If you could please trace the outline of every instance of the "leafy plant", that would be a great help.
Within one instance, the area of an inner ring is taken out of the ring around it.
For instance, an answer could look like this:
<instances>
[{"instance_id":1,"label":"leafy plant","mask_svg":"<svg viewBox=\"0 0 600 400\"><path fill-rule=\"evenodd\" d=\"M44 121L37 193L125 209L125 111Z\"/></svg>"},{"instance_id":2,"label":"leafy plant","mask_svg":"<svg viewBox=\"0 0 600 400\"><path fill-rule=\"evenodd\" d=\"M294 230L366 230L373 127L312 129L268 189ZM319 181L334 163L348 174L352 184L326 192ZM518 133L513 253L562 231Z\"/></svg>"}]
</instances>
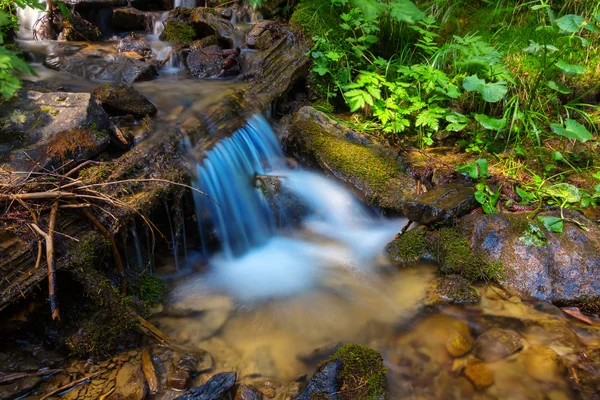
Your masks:
<instances>
[{"instance_id":1,"label":"leafy plant","mask_svg":"<svg viewBox=\"0 0 600 400\"><path fill-rule=\"evenodd\" d=\"M4 27L11 26L12 22L10 15L0 11L0 99L9 99L15 94L17 90L21 88L21 82L15 73L20 72L31 74L35 74L31 68L20 56L20 52L10 49L5 45L4 38Z\"/></svg>"}]
</instances>

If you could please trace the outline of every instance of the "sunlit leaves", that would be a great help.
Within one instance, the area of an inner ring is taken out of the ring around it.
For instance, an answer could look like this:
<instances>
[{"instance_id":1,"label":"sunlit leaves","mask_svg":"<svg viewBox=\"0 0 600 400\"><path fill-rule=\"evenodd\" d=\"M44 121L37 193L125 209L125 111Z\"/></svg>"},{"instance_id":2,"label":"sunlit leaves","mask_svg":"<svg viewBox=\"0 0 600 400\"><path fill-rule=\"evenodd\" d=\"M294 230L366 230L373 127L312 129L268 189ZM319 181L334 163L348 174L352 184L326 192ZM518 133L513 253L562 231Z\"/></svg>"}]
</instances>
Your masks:
<instances>
[{"instance_id":1,"label":"sunlit leaves","mask_svg":"<svg viewBox=\"0 0 600 400\"><path fill-rule=\"evenodd\" d=\"M594 137L585 126L578 122L572 119L567 119L564 124L551 124L551 127L554 132L559 135L565 137L569 139L573 139L581 142L585 142L592 139Z\"/></svg>"},{"instance_id":2,"label":"sunlit leaves","mask_svg":"<svg viewBox=\"0 0 600 400\"><path fill-rule=\"evenodd\" d=\"M564 223L562 218L551 216L538 216L538 221L540 221L547 230L558 233L562 233L563 231Z\"/></svg>"},{"instance_id":3,"label":"sunlit leaves","mask_svg":"<svg viewBox=\"0 0 600 400\"><path fill-rule=\"evenodd\" d=\"M464 115L457 112L453 112L445 117L446 121L449 123L446 127L446 130L456 132L461 131L466 128L469 123L470 123L470 119Z\"/></svg>"},{"instance_id":4,"label":"sunlit leaves","mask_svg":"<svg viewBox=\"0 0 600 400\"><path fill-rule=\"evenodd\" d=\"M554 81L548 81L547 84L548 87L562 94L570 94L573 90L569 88L562 83L558 83Z\"/></svg>"},{"instance_id":5,"label":"sunlit leaves","mask_svg":"<svg viewBox=\"0 0 600 400\"><path fill-rule=\"evenodd\" d=\"M535 55L539 55L545 52L547 54L551 54L558 51L559 49L555 46L547 44L545 45L540 44L532 40L529 40L530 44L527 48L523 49L524 52Z\"/></svg>"},{"instance_id":6,"label":"sunlit leaves","mask_svg":"<svg viewBox=\"0 0 600 400\"><path fill-rule=\"evenodd\" d=\"M564 32L569 34L573 34L579 32L582 28L591 32L597 32L598 28L594 25L589 23L586 19L581 16L572 14L567 14L562 17L555 20L556 25L558 26L560 30Z\"/></svg>"}]
</instances>

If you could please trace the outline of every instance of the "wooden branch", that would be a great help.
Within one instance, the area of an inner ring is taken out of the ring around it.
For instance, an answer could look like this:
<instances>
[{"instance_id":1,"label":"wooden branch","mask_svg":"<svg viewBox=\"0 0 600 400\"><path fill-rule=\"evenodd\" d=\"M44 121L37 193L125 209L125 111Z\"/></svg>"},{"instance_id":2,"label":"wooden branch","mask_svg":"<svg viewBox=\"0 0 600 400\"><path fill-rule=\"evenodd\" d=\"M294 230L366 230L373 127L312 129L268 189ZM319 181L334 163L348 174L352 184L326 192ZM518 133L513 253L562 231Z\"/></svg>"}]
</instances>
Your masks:
<instances>
[{"instance_id":1,"label":"wooden branch","mask_svg":"<svg viewBox=\"0 0 600 400\"><path fill-rule=\"evenodd\" d=\"M19 199L25 200L48 199L57 199L61 198L68 199L73 199L77 197L77 194L69 192L64 192L60 191L52 192L48 191L46 192L38 192L15 194L0 194L0 199L18 200Z\"/></svg>"},{"instance_id":2,"label":"wooden branch","mask_svg":"<svg viewBox=\"0 0 600 400\"><path fill-rule=\"evenodd\" d=\"M175 349L179 349L179 347L175 346L167 336L152 324L140 316L138 314L137 318L139 323L138 330L143 334L157 341L160 345Z\"/></svg>"},{"instance_id":3,"label":"wooden branch","mask_svg":"<svg viewBox=\"0 0 600 400\"><path fill-rule=\"evenodd\" d=\"M153 367L151 356L148 348L144 348L142 352L142 369L148 383L150 393L154 394L158 392L159 386L158 380L154 366Z\"/></svg>"},{"instance_id":4,"label":"wooden branch","mask_svg":"<svg viewBox=\"0 0 600 400\"><path fill-rule=\"evenodd\" d=\"M82 169L90 165L100 165L103 163L102 162L90 160L87 160L71 170L64 174L65 177L69 177L71 176Z\"/></svg>"},{"instance_id":5,"label":"wooden branch","mask_svg":"<svg viewBox=\"0 0 600 400\"><path fill-rule=\"evenodd\" d=\"M9 373L5 374L0 372L0 384L6 384L24 378L32 376L44 376L51 375L57 372L64 371L61 369L45 369L30 373L24 372Z\"/></svg>"},{"instance_id":6,"label":"wooden branch","mask_svg":"<svg viewBox=\"0 0 600 400\"><path fill-rule=\"evenodd\" d=\"M63 386L53 390L42 397L41 396L40 400L45 400L54 395L57 394L74 387L80 384L90 380L103 373L104 371L102 370L86 376L80 379L71 382Z\"/></svg>"},{"instance_id":7,"label":"wooden branch","mask_svg":"<svg viewBox=\"0 0 600 400\"><path fill-rule=\"evenodd\" d=\"M30 225L39 235L45 239L46 245L46 256L48 268L49 298L52 314L52 320L56 319L60 320L60 315L56 295L56 284L54 252L54 232L58 207L58 201L55 201L52 206L50 216L49 228L47 233L42 230L36 223Z\"/></svg>"},{"instance_id":8,"label":"wooden branch","mask_svg":"<svg viewBox=\"0 0 600 400\"><path fill-rule=\"evenodd\" d=\"M126 290L125 269L116 243L112 234L108 230L108 229L101 224L92 214L88 209L82 207L81 211L92 223L110 243L113 255L119 271L120 277L120 284L121 294L126 295Z\"/></svg>"},{"instance_id":9,"label":"wooden branch","mask_svg":"<svg viewBox=\"0 0 600 400\"><path fill-rule=\"evenodd\" d=\"M106 393L100 396L98 400L105 400L114 392L115 388L113 387Z\"/></svg>"}]
</instances>

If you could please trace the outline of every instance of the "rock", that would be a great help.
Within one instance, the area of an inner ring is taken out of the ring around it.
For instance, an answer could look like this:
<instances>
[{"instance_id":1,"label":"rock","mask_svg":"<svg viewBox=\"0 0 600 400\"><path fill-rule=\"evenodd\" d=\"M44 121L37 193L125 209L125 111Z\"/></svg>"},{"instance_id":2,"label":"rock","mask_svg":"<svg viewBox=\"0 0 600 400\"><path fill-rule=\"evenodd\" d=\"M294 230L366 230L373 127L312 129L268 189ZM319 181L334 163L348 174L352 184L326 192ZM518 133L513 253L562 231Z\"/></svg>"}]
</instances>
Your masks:
<instances>
[{"instance_id":1,"label":"rock","mask_svg":"<svg viewBox=\"0 0 600 400\"><path fill-rule=\"evenodd\" d=\"M146 115L154 115L157 111L156 107L145 97L129 84L125 83L106 83L96 88L92 94L102 105L105 111L111 116L126 115L131 114L135 116L142 117Z\"/></svg>"},{"instance_id":2,"label":"rock","mask_svg":"<svg viewBox=\"0 0 600 400\"><path fill-rule=\"evenodd\" d=\"M479 362L475 362L467 366L464 371L465 376L469 379L478 390L480 390L490 386L494 383L494 374L492 370L484 363Z\"/></svg>"},{"instance_id":3,"label":"rock","mask_svg":"<svg viewBox=\"0 0 600 400\"><path fill-rule=\"evenodd\" d=\"M117 52L122 53L135 53L144 58L150 58L152 55L152 50L150 45L144 36L132 33L120 40L120 41L117 47Z\"/></svg>"},{"instance_id":4,"label":"rock","mask_svg":"<svg viewBox=\"0 0 600 400\"><path fill-rule=\"evenodd\" d=\"M221 17L226 19L230 21L233 15L233 11L231 8L217 7L216 6L215 10Z\"/></svg>"},{"instance_id":5,"label":"rock","mask_svg":"<svg viewBox=\"0 0 600 400\"><path fill-rule=\"evenodd\" d=\"M552 350L543 346L531 346L522 352L523 363L527 374L536 380L542 382L555 382L558 378L561 372L558 355Z\"/></svg>"},{"instance_id":6,"label":"rock","mask_svg":"<svg viewBox=\"0 0 600 400\"><path fill-rule=\"evenodd\" d=\"M211 356L207 351L202 353L186 353L180 356L173 359L173 366L178 369L188 372L192 376L205 371L210 370L213 366L213 361Z\"/></svg>"},{"instance_id":7,"label":"rock","mask_svg":"<svg viewBox=\"0 0 600 400\"><path fill-rule=\"evenodd\" d=\"M147 393L146 381L139 362L133 360L122 365L116 377L115 388L112 399L117 400L144 400Z\"/></svg>"},{"instance_id":8,"label":"rock","mask_svg":"<svg viewBox=\"0 0 600 400\"><path fill-rule=\"evenodd\" d=\"M473 346L473 340L471 336L468 332L458 331L460 330L455 330L451 332L446 343L446 348L449 354L453 357L461 357L465 355L470 352Z\"/></svg>"},{"instance_id":9,"label":"rock","mask_svg":"<svg viewBox=\"0 0 600 400\"><path fill-rule=\"evenodd\" d=\"M272 43L272 38L271 34L269 30L271 23L267 21L260 21L255 24L247 35L246 41L248 48L263 50L269 48Z\"/></svg>"},{"instance_id":10,"label":"rock","mask_svg":"<svg viewBox=\"0 0 600 400\"><path fill-rule=\"evenodd\" d=\"M383 399L385 396L386 370L383 363L383 359L380 353L361 345L353 344L345 344L332 356L332 360L319 368L308 383L304 391L295 400L308 400L316 398L336 398L338 394L345 399Z\"/></svg>"},{"instance_id":11,"label":"rock","mask_svg":"<svg viewBox=\"0 0 600 400\"><path fill-rule=\"evenodd\" d=\"M127 0L64 0L63 2L68 5L79 6L86 6L91 7L89 6L100 7L116 7L123 6L127 5Z\"/></svg>"},{"instance_id":12,"label":"rock","mask_svg":"<svg viewBox=\"0 0 600 400\"><path fill-rule=\"evenodd\" d=\"M497 328L492 328L479 336L476 341L475 348L475 355L479 358L485 361L490 362L496 361L506 357L520 350L524 344L522 337L516 332L512 330Z\"/></svg>"},{"instance_id":13,"label":"rock","mask_svg":"<svg viewBox=\"0 0 600 400\"><path fill-rule=\"evenodd\" d=\"M404 203L413 199L416 189L414 180L406 170L396 153L330 119L327 115L310 107L303 107L294 116L289 126L289 136L284 140L291 151L308 166L319 166L327 173L357 190L361 193L368 204L395 211L400 211Z\"/></svg>"},{"instance_id":14,"label":"rock","mask_svg":"<svg viewBox=\"0 0 600 400\"><path fill-rule=\"evenodd\" d=\"M92 45L73 49L63 49L59 48L49 54L44 63L48 68L69 73L86 79L117 82L132 82L152 79L159 74L154 64L130 58L120 53L113 53L105 48Z\"/></svg>"},{"instance_id":15,"label":"rock","mask_svg":"<svg viewBox=\"0 0 600 400\"><path fill-rule=\"evenodd\" d=\"M427 233L423 227L417 227L399 235L390 243L385 248L386 253L390 262L398 267L403 267L407 265L407 263L417 261L428 256L429 249L426 239Z\"/></svg>"},{"instance_id":16,"label":"rock","mask_svg":"<svg viewBox=\"0 0 600 400\"><path fill-rule=\"evenodd\" d=\"M456 304L476 304L480 299L479 291L466 280L466 279L459 275L454 274L452 275L443 276L434 281L428 290L427 297L425 300L425 304L429 306Z\"/></svg>"},{"instance_id":17,"label":"rock","mask_svg":"<svg viewBox=\"0 0 600 400\"><path fill-rule=\"evenodd\" d=\"M0 400L17 399L31 391L39 385L42 381L42 377L33 376L27 377L8 384L0 385Z\"/></svg>"},{"instance_id":18,"label":"rock","mask_svg":"<svg viewBox=\"0 0 600 400\"><path fill-rule=\"evenodd\" d=\"M216 35L220 43L229 48L233 48L235 40L235 28L231 23L220 16L204 8L199 7L194 9L191 17L189 23L196 32L198 40L211 35Z\"/></svg>"},{"instance_id":19,"label":"rock","mask_svg":"<svg viewBox=\"0 0 600 400\"><path fill-rule=\"evenodd\" d=\"M300 382L291 382L285 387L284 388L282 392L281 400L294 400L300 394L302 385Z\"/></svg>"},{"instance_id":20,"label":"rock","mask_svg":"<svg viewBox=\"0 0 600 400\"><path fill-rule=\"evenodd\" d=\"M340 359L336 359L320 367L310 380L304 390L295 400L309 400L313 398L318 398L318 395L324 395L328 396L332 395L340 390L337 378L341 371L344 362Z\"/></svg>"},{"instance_id":21,"label":"rock","mask_svg":"<svg viewBox=\"0 0 600 400\"><path fill-rule=\"evenodd\" d=\"M52 169L60 166L67 160L72 160L78 163L87 160L105 149L110 142L110 133L114 133L114 128L108 116L88 93L79 93L20 91L14 99L4 103L0 110L0 165L7 170L36 171L42 168Z\"/></svg>"},{"instance_id":22,"label":"rock","mask_svg":"<svg viewBox=\"0 0 600 400\"><path fill-rule=\"evenodd\" d=\"M237 374L234 372L224 372L215 375L209 379L206 383L196 388L190 390L183 395L175 398L175 400L221 400L231 389L236 384Z\"/></svg>"},{"instance_id":23,"label":"rock","mask_svg":"<svg viewBox=\"0 0 600 400\"><path fill-rule=\"evenodd\" d=\"M451 224L456 220L479 206L474 196L474 188L454 183L439 186L419 196L413 201L406 202L402 208L404 216L410 220L426 225L441 224Z\"/></svg>"},{"instance_id":24,"label":"rock","mask_svg":"<svg viewBox=\"0 0 600 400\"><path fill-rule=\"evenodd\" d=\"M167 387L178 391L182 391L186 390L190 381L191 377L189 372L172 367L169 371L167 378Z\"/></svg>"},{"instance_id":25,"label":"rock","mask_svg":"<svg viewBox=\"0 0 600 400\"><path fill-rule=\"evenodd\" d=\"M262 394L257 390L256 389L249 386L244 385L240 385L238 389L237 390L234 400L262 400Z\"/></svg>"},{"instance_id":26,"label":"rock","mask_svg":"<svg viewBox=\"0 0 600 400\"><path fill-rule=\"evenodd\" d=\"M115 30L128 32L131 31L145 31L149 25L150 19L147 14L133 7L113 8L112 25Z\"/></svg>"},{"instance_id":27,"label":"rock","mask_svg":"<svg viewBox=\"0 0 600 400\"><path fill-rule=\"evenodd\" d=\"M102 33L99 28L90 22L82 18L77 12L70 14L70 17L63 19L63 30L59 36L59 40L72 41L83 41L90 42L99 41L102 37Z\"/></svg>"},{"instance_id":28,"label":"rock","mask_svg":"<svg viewBox=\"0 0 600 400\"><path fill-rule=\"evenodd\" d=\"M206 78L217 77L221 73L222 67L221 63L223 59L223 53L220 47L216 45L213 45L202 48L196 48L190 52L186 60L188 68L193 75L199 78Z\"/></svg>"},{"instance_id":29,"label":"rock","mask_svg":"<svg viewBox=\"0 0 600 400\"><path fill-rule=\"evenodd\" d=\"M600 296L600 229L576 211L564 210L565 217L576 220L588 228L587 232L572 223L565 221L563 233L554 233L543 229L548 242L545 247L530 246L520 240L529 228L529 221L526 214L508 214L470 215L463 218L459 226L466 232L473 250L490 260L502 263L504 278L502 284L506 287L518 290L524 294L549 302L566 301L573 302L580 298ZM543 216L559 216L559 211L539 213Z\"/></svg>"}]
</instances>

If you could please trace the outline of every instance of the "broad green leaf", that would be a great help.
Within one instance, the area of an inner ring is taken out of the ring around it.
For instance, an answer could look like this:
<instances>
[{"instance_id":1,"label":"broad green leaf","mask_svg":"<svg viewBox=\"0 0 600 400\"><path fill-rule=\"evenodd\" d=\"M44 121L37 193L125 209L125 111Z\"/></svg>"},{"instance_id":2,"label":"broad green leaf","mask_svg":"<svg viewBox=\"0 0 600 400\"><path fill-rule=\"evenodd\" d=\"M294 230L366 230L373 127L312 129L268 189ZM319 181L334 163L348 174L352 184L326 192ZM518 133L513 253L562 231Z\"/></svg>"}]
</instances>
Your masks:
<instances>
[{"instance_id":1,"label":"broad green leaf","mask_svg":"<svg viewBox=\"0 0 600 400\"><path fill-rule=\"evenodd\" d=\"M479 168L479 173L480 177L484 178L488 176L488 163L486 159L479 159L475 161Z\"/></svg>"},{"instance_id":2,"label":"broad green leaf","mask_svg":"<svg viewBox=\"0 0 600 400\"><path fill-rule=\"evenodd\" d=\"M525 203L529 203L535 199L535 195L526 191L523 189L517 186L516 189L516 191L520 198L521 198L521 202Z\"/></svg>"},{"instance_id":3,"label":"broad green leaf","mask_svg":"<svg viewBox=\"0 0 600 400\"><path fill-rule=\"evenodd\" d=\"M576 121L571 119L566 119L565 125L557 124L555 123L551 125L552 130L557 134L564 137L577 140L581 142L585 142L592 139L594 137L585 126Z\"/></svg>"},{"instance_id":4,"label":"broad green leaf","mask_svg":"<svg viewBox=\"0 0 600 400\"><path fill-rule=\"evenodd\" d=\"M507 122L506 118L500 119L493 118L484 114L475 114L475 118L485 129L498 131L503 129L506 126Z\"/></svg>"},{"instance_id":5,"label":"broad green leaf","mask_svg":"<svg viewBox=\"0 0 600 400\"><path fill-rule=\"evenodd\" d=\"M342 56L342 54L332 51L328 51L330 52L325 53L325 58L326 56L329 60L330 59L335 62L339 61L339 60Z\"/></svg>"},{"instance_id":6,"label":"broad green leaf","mask_svg":"<svg viewBox=\"0 0 600 400\"><path fill-rule=\"evenodd\" d=\"M556 25L563 31L571 34L577 32L581 29L587 24L586 20L582 17L578 15L571 14L567 14L562 17L555 20Z\"/></svg>"},{"instance_id":7,"label":"broad green leaf","mask_svg":"<svg viewBox=\"0 0 600 400\"><path fill-rule=\"evenodd\" d=\"M577 203L581 200L581 196L578 188L570 184L566 183L560 183L553 185L549 186L542 189L543 194L549 196L556 198L568 203Z\"/></svg>"},{"instance_id":8,"label":"broad green leaf","mask_svg":"<svg viewBox=\"0 0 600 400\"><path fill-rule=\"evenodd\" d=\"M507 91L506 82L501 80L496 82L492 82L486 83L485 80L481 79L476 75L466 77L463 81L463 88L468 91L476 91L480 93L485 101L493 103L500 101L506 95Z\"/></svg>"},{"instance_id":9,"label":"broad green leaf","mask_svg":"<svg viewBox=\"0 0 600 400\"><path fill-rule=\"evenodd\" d=\"M463 81L463 88L468 91L477 91L481 86L485 84L485 80L481 79L476 75L466 77Z\"/></svg>"},{"instance_id":10,"label":"broad green leaf","mask_svg":"<svg viewBox=\"0 0 600 400\"><path fill-rule=\"evenodd\" d=\"M587 70L588 69L584 66L574 64L570 64L566 62L563 60L559 60L555 65L561 70L565 73L571 75L579 75L584 74Z\"/></svg>"},{"instance_id":11,"label":"broad green leaf","mask_svg":"<svg viewBox=\"0 0 600 400\"><path fill-rule=\"evenodd\" d=\"M530 221L529 227L520 238L520 241L529 246L545 247L547 245L547 241L546 237L539 227L534 223Z\"/></svg>"},{"instance_id":12,"label":"broad green leaf","mask_svg":"<svg viewBox=\"0 0 600 400\"><path fill-rule=\"evenodd\" d=\"M462 114L455 112L446 116L445 120L450 124L446 128L447 131L451 131L456 132L463 130L470 122L469 118Z\"/></svg>"},{"instance_id":13,"label":"broad green leaf","mask_svg":"<svg viewBox=\"0 0 600 400\"><path fill-rule=\"evenodd\" d=\"M570 94L573 90L569 88L563 84L552 81L549 81L547 84L548 87L562 94Z\"/></svg>"},{"instance_id":14,"label":"broad green leaf","mask_svg":"<svg viewBox=\"0 0 600 400\"><path fill-rule=\"evenodd\" d=\"M564 158L561 152L557 151L553 151L552 154L552 158L556 161L564 160L562 159Z\"/></svg>"},{"instance_id":15,"label":"broad green leaf","mask_svg":"<svg viewBox=\"0 0 600 400\"><path fill-rule=\"evenodd\" d=\"M551 216L538 216L538 220L542 223L547 230L558 233L564 232L563 231L564 224L562 218Z\"/></svg>"}]
</instances>

